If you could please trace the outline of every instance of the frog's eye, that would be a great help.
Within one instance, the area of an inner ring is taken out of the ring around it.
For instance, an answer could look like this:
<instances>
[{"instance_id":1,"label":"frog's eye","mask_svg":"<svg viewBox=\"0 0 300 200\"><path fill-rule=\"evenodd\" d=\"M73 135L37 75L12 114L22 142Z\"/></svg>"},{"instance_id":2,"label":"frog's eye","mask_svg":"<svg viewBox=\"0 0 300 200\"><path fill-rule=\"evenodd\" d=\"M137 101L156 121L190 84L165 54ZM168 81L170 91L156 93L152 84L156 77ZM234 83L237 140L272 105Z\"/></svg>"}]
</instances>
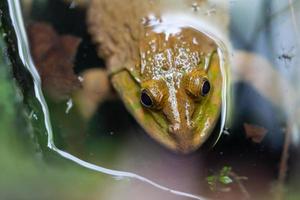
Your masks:
<instances>
[{"instance_id":1,"label":"frog's eye","mask_svg":"<svg viewBox=\"0 0 300 200\"><path fill-rule=\"evenodd\" d=\"M205 74L201 72L196 72L188 74L185 80L186 86L186 90L188 94L197 99L208 95L211 89L211 86L209 81Z\"/></svg>"},{"instance_id":2,"label":"frog's eye","mask_svg":"<svg viewBox=\"0 0 300 200\"><path fill-rule=\"evenodd\" d=\"M147 90L145 88L143 91L142 89L140 100L143 106L149 108L153 107L154 103L151 96Z\"/></svg>"},{"instance_id":3,"label":"frog's eye","mask_svg":"<svg viewBox=\"0 0 300 200\"><path fill-rule=\"evenodd\" d=\"M147 108L160 109L162 106L165 88L162 82L155 80L151 80L142 84L142 88L140 97L140 101L143 106Z\"/></svg>"},{"instance_id":4,"label":"frog's eye","mask_svg":"<svg viewBox=\"0 0 300 200\"><path fill-rule=\"evenodd\" d=\"M202 96L206 96L209 92L211 87L210 84L210 82L206 79L204 79L202 84L201 93Z\"/></svg>"}]
</instances>

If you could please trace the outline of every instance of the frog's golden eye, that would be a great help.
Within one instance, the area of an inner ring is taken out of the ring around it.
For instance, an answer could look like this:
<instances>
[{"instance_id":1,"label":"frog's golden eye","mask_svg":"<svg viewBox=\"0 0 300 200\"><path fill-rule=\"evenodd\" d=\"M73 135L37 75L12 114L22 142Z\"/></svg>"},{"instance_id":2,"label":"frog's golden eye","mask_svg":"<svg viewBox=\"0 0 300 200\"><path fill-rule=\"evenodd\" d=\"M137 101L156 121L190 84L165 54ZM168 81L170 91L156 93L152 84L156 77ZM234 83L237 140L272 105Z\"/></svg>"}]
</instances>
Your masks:
<instances>
[{"instance_id":1,"label":"frog's golden eye","mask_svg":"<svg viewBox=\"0 0 300 200\"><path fill-rule=\"evenodd\" d=\"M149 80L151 81L146 81L146 82L142 84L142 88L140 97L140 101L143 106L147 108L160 109L162 106L165 88L161 81L155 80Z\"/></svg>"},{"instance_id":2,"label":"frog's golden eye","mask_svg":"<svg viewBox=\"0 0 300 200\"><path fill-rule=\"evenodd\" d=\"M192 72L186 75L185 84L186 90L188 94L195 98L198 98L203 97L208 95L211 89L211 87L210 83L208 79L204 73L200 71L195 71L197 72Z\"/></svg>"}]
</instances>

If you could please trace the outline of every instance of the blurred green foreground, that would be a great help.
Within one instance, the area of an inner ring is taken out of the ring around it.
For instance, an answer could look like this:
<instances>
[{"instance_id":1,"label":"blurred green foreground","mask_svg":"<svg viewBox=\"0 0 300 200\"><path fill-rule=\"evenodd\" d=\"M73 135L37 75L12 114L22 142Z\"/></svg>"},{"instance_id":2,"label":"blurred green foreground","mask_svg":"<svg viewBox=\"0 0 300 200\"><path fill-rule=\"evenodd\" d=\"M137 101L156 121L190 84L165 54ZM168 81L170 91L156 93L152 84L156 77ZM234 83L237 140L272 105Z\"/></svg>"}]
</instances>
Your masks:
<instances>
[{"instance_id":1,"label":"blurred green foreground","mask_svg":"<svg viewBox=\"0 0 300 200\"><path fill-rule=\"evenodd\" d=\"M30 114L27 107L22 102L22 98L16 82L13 78L12 73L12 68L6 54L6 47L2 38L0 38L0 131L0 199L3 200L15 199L13 200L24 199L79 199L101 199L98 190L106 177L80 167L59 157L49 150L43 150L43 155L33 135L33 130L29 116ZM48 157L56 162L47 162ZM47 160L42 156L47 153Z\"/></svg>"}]
</instances>

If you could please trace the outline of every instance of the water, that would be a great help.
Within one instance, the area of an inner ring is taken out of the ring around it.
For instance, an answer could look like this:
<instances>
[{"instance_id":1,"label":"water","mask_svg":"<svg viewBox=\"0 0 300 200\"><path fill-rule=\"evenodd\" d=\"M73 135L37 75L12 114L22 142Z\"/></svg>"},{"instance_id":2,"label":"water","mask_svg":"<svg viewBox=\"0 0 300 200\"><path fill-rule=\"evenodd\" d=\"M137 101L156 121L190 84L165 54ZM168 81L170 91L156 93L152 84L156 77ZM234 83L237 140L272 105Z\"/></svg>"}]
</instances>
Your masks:
<instances>
[{"instance_id":1,"label":"water","mask_svg":"<svg viewBox=\"0 0 300 200\"><path fill-rule=\"evenodd\" d=\"M11 16L12 22L17 35L18 43L19 55L24 65L32 75L34 82L34 88L36 97L40 104L43 111L44 122L47 132L48 143L48 147L63 157L72 161L82 166L99 172L117 177L120 179L127 178L137 179L141 181L145 182L159 189L178 195L188 197L195 199L203 199L205 198L196 195L190 194L175 190L169 188L161 185L144 177L131 172L119 171L106 168L87 162L75 156L56 147L54 140L52 127L49 110L42 91L41 85L41 81L37 71L30 54L28 41L25 30L20 3L19 1L8 1L9 5L9 9Z\"/></svg>"},{"instance_id":2,"label":"water","mask_svg":"<svg viewBox=\"0 0 300 200\"><path fill-rule=\"evenodd\" d=\"M30 56L23 20L21 15L19 1L8 1L10 6L10 12L17 35L19 54L24 65L28 70L33 78L35 95L41 107L43 115L34 115L43 120L47 136L47 146L61 156L91 170L111 175L121 179L121 184L126 184L126 178L136 179L151 185L166 192L175 194L175 196L165 196L158 191L143 187L141 183L131 182L128 187L123 188L117 183L110 186L112 191L108 194L103 191L103 196L112 199L120 197L115 194L115 190L129 199L128 189L140 188L148 194L154 195L161 199L172 199L176 196L184 196L197 199L205 199L197 194L219 198L221 197L205 190L206 177L226 165L232 166L235 172L239 175L248 177L248 181L243 182L246 188L254 198L260 196L270 197L269 188L262 186L275 182L278 170L277 166L279 162L284 138L281 129L285 118L279 116L283 113L292 118L291 124L295 138L297 138L298 123L293 108L298 105L296 100L298 95L296 91L284 96L283 102L276 103L278 95L278 87L274 93L268 93L268 87L263 87L270 83L261 82L254 78L241 73L246 72L234 70L233 79L241 79L248 80L247 84L240 84L233 89L236 94L234 110L237 114L230 120L234 123L229 127L231 135L219 135L215 150L207 151L202 149L191 155L183 156L176 155L161 147L146 136L145 132L139 127L129 115L123 114L117 120L124 123L119 129L105 123L111 120L113 125L116 118L111 110L115 109L121 113L125 112L124 108L118 103L107 104L108 109L101 108L91 124L86 123L80 116L72 98L62 104L55 103L45 99L42 93L40 79ZM233 51L227 37L226 28L209 26L213 20L195 22L194 18L184 17L167 12L162 18L161 27L158 31L168 31L167 27L176 25L177 29L187 25L205 33L217 43L219 48L218 52L222 62L221 67L223 75L222 112L220 124L220 130L216 134L221 133L225 125L228 112L227 108L229 103L229 72L225 70L231 62ZM238 133L244 133L243 126L244 121L261 125L267 128L270 133L261 144L254 144ZM185 8L193 12L197 10L206 16L219 10L213 6L204 9L197 4L191 3L190 7ZM288 79L298 83L295 79L300 76L295 67L290 70L278 68ZM237 197L243 196L238 188L233 188L230 194L218 191L224 198ZM279 62L283 60L272 57L266 52L262 52L273 62ZM280 89L290 88L290 81L282 83ZM270 74L270 70L264 73L257 67L255 73ZM141 196L143 192L133 191L133 196ZM277 77L278 82L282 82L281 76L276 76L272 74L272 78ZM256 52L263 51L263 47L257 46ZM278 105L281 111L274 109L273 104ZM126 171L138 172L141 176ZM121 171L112 170L112 168L125 170ZM292 63L296 66L297 62L293 59ZM276 69L271 73L278 74ZM175 10L181 6L175 5ZM224 17L224 27L227 22ZM237 6L235 2L230 6ZM297 61L297 47L295 51ZM109 113L113 116L104 115ZM292 87L297 87L297 83ZM259 177L254 177L259 173ZM143 176L151 178L147 179Z\"/></svg>"}]
</instances>

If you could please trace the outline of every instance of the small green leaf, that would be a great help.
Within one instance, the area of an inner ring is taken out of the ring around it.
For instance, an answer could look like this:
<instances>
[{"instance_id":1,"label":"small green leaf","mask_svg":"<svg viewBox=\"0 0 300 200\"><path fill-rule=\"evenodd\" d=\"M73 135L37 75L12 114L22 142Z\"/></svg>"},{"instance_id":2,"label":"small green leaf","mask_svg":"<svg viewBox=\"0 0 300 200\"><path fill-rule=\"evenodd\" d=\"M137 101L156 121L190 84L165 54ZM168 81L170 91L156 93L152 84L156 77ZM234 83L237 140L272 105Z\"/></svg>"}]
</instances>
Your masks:
<instances>
[{"instance_id":1,"label":"small green leaf","mask_svg":"<svg viewBox=\"0 0 300 200\"><path fill-rule=\"evenodd\" d=\"M209 185L212 185L216 183L217 177L212 175L213 176L209 176L206 178Z\"/></svg>"},{"instance_id":2,"label":"small green leaf","mask_svg":"<svg viewBox=\"0 0 300 200\"><path fill-rule=\"evenodd\" d=\"M212 175L213 176L208 176L206 179L208 183L209 187L211 191L215 191L216 190L217 178L216 176Z\"/></svg>"},{"instance_id":3,"label":"small green leaf","mask_svg":"<svg viewBox=\"0 0 300 200\"><path fill-rule=\"evenodd\" d=\"M228 176L220 176L219 178L219 182L220 182L227 185L228 184L232 183L234 181Z\"/></svg>"},{"instance_id":4,"label":"small green leaf","mask_svg":"<svg viewBox=\"0 0 300 200\"><path fill-rule=\"evenodd\" d=\"M224 166L220 172L220 176L222 177L223 176L228 176L232 169L232 168L228 166Z\"/></svg>"}]
</instances>

